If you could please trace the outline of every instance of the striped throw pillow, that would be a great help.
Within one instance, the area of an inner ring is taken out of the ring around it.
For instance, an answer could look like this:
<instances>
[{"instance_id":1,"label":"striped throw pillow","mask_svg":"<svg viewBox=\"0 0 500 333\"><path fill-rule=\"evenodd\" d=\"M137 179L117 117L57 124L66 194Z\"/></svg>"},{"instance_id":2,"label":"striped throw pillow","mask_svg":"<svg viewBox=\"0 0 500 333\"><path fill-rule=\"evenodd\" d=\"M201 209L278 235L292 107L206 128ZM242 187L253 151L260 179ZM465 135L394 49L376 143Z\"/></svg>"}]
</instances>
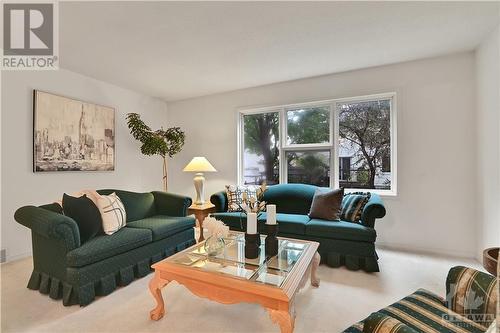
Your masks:
<instances>
[{"instance_id":1,"label":"striped throw pillow","mask_svg":"<svg viewBox=\"0 0 500 333\"><path fill-rule=\"evenodd\" d=\"M380 313L376 312L371 314L368 318L364 320L363 333L418 333L414 329L406 325L400 321L394 318L387 315Z\"/></svg>"},{"instance_id":2,"label":"striped throw pillow","mask_svg":"<svg viewBox=\"0 0 500 333\"><path fill-rule=\"evenodd\" d=\"M342 202L341 212L340 216L341 220L352 222L358 222L361 220L361 216L364 208L366 204L369 201L371 193L367 192L351 192L353 193L348 193L344 195Z\"/></svg>"},{"instance_id":3,"label":"striped throw pillow","mask_svg":"<svg viewBox=\"0 0 500 333\"><path fill-rule=\"evenodd\" d=\"M109 195L103 195L99 197L96 203L99 210L101 214L104 232L108 235L111 235L126 225L126 212L123 204L119 197L114 192Z\"/></svg>"}]
</instances>

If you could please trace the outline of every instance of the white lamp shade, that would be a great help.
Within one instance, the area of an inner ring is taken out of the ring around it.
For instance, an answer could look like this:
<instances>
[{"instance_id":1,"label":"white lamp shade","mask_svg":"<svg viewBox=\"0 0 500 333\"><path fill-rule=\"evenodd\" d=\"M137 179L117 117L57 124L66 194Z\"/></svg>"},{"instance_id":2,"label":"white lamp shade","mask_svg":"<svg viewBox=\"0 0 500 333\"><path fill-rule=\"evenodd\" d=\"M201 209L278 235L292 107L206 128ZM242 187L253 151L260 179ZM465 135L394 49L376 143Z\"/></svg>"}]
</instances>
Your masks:
<instances>
[{"instance_id":1,"label":"white lamp shade","mask_svg":"<svg viewBox=\"0 0 500 333\"><path fill-rule=\"evenodd\" d=\"M194 157L185 167L183 170L185 172L215 172L217 171L205 157Z\"/></svg>"}]
</instances>

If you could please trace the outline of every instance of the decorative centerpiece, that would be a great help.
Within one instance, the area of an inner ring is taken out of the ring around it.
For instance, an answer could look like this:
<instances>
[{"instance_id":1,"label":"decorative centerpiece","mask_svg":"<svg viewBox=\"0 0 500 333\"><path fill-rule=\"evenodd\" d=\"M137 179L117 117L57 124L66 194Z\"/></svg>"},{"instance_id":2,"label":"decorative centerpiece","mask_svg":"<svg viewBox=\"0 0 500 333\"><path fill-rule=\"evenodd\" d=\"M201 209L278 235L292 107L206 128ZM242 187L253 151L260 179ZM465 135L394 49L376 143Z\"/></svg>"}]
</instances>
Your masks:
<instances>
[{"instance_id":1,"label":"decorative centerpiece","mask_svg":"<svg viewBox=\"0 0 500 333\"><path fill-rule=\"evenodd\" d=\"M229 227L222 222L212 217L206 217L203 223L204 227L208 229L210 236L205 240L204 249L208 256L215 256L220 254L224 251L225 245L224 238L228 236L229 232Z\"/></svg>"}]
</instances>

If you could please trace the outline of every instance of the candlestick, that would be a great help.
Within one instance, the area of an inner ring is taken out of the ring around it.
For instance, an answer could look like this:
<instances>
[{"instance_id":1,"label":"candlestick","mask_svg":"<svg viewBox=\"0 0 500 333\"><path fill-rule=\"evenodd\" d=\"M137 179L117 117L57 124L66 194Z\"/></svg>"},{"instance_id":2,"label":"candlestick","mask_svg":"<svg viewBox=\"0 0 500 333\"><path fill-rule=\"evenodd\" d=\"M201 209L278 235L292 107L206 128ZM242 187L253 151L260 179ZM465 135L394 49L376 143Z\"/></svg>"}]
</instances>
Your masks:
<instances>
[{"instance_id":1,"label":"candlestick","mask_svg":"<svg viewBox=\"0 0 500 333\"><path fill-rule=\"evenodd\" d=\"M257 214L255 213L248 213L247 216L247 233L250 234L256 234L257 232Z\"/></svg>"},{"instance_id":2,"label":"candlestick","mask_svg":"<svg viewBox=\"0 0 500 333\"><path fill-rule=\"evenodd\" d=\"M276 218L276 205L272 204L268 204L270 205L266 205L267 220L267 224L275 225L277 223Z\"/></svg>"}]
</instances>

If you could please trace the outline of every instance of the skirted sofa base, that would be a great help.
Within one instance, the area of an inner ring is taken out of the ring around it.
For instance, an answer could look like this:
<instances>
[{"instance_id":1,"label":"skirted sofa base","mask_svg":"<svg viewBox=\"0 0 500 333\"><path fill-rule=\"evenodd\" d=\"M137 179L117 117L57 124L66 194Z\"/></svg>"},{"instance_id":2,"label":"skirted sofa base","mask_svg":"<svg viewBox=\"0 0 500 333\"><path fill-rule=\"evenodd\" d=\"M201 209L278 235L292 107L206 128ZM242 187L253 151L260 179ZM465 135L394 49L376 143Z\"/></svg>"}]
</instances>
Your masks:
<instances>
[{"instance_id":1,"label":"skirted sofa base","mask_svg":"<svg viewBox=\"0 0 500 333\"><path fill-rule=\"evenodd\" d=\"M67 267L66 277L62 279L51 275L35 267L28 283L28 289L38 290L43 294L47 294L53 299L58 300L62 299L65 306L78 304L82 306L89 304L98 296L106 296L115 290L117 286L126 286L136 278L144 277L150 273L152 264L195 244L194 229L189 229L169 237L104 260L82 267Z\"/></svg>"},{"instance_id":2,"label":"skirted sofa base","mask_svg":"<svg viewBox=\"0 0 500 333\"><path fill-rule=\"evenodd\" d=\"M313 236L279 233L279 237L296 238L307 240L316 241L320 243L318 251L321 257L321 263L326 264L331 267L336 268L344 266L350 270L363 270L367 272L379 272L378 257L376 252L374 243L370 243L356 242L344 240L337 240L317 237ZM263 230L260 232L266 234Z\"/></svg>"}]
</instances>

